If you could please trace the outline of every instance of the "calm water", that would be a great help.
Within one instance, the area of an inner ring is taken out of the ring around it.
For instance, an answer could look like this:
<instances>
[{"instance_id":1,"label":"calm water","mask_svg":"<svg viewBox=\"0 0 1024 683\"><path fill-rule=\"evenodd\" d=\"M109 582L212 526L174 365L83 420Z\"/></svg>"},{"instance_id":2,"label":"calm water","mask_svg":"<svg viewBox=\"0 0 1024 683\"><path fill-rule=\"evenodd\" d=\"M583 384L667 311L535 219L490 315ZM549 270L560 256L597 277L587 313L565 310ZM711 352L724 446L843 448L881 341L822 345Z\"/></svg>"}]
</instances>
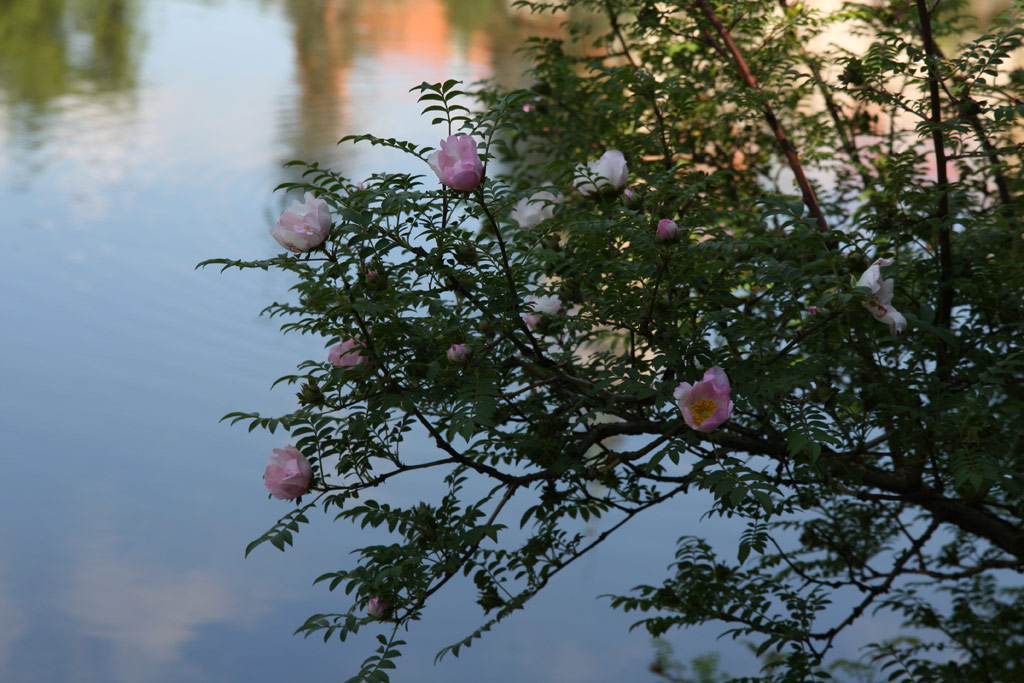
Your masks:
<instances>
[{"instance_id":1,"label":"calm water","mask_svg":"<svg viewBox=\"0 0 1024 683\"><path fill-rule=\"evenodd\" d=\"M348 565L348 551L367 540L350 527L317 518L285 555L267 546L243 561L243 547L290 508L267 497L260 478L268 455L288 439L217 423L229 410L290 411L294 393L268 389L272 380L324 351L322 340L284 336L257 312L292 284L279 274L193 271L194 263L213 256L263 258L279 251L267 232L286 201L271 189L287 177L280 164L293 158L318 159L357 179L381 169L419 170L407 160L369 148L335 147L336 140L351 131L405 136L421 144L435 144L443 132L418 119L412 84L449 78L514 77L520 67L511 49L527 29L506 15L500 2L273 0L10 0L0 7L0 200L5 247L0 252L0 417L7 470L0 511L0 681L344 681L371 650L366 640L343 645L290 635L311 612L347 610L346 599L311 585L316 575ZM469 586L454 585L439 595L412 634L395 681L623 682L654 679L644 671L653 651L644 633L626 633L631 617L611 612L597 596L661 577L679 534L706 533L734 544L735 529L696 521L700 506L678 500L569 570L533 605L462 655L433 666L433 654L483 623ZM673 643L681 659L719 648L728 654L728 671L750 673L750 658L735 646L699 631L674 634ZM895 633L895 625L875 622L859 636L877 638ZM422 492L404 483L384 494L405 502Z\"/></svg>"}]
</instances>

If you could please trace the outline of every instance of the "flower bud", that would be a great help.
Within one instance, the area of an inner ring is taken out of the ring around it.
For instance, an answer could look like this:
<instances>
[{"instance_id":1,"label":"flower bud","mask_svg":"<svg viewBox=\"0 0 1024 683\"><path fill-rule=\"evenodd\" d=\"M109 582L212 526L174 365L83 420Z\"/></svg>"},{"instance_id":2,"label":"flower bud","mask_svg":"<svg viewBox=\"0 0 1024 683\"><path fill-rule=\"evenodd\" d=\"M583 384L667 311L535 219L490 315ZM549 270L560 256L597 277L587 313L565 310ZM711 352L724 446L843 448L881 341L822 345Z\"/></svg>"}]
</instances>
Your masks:
<instances>
[{"instance_id":1,"label":"flower bud","mask_svg":"<svg viewBox=\"0 0 1024 683\"><path fill-rule=\"evenodd\" d=\"M482 179L484 171L482 163L478 155L476 139L469 135L450 136L440 142L441 149L431 154L427 160L428 164L435 172L444 185L454 190L465 192L475 189Z\"/></svg>"},{"instance_id":2,"label":"flower bud","mask_svg":"<svg viewBox=\"0 0 1024 683\"><path fill-rule=\"evenodd\" d=\"M659 221L657 228L657 235L663 240L667 241L676 239L679 234L679 229L676 223L669 219L663 219Z\"/></svg>"},{"instance_id":3,"label":"flower bud","mask_svg":"<svg viewBox=\"0 0 1024 683\"><path fill-rule=\"evenodd\" d=\"M447 355L450 361L455 362L464 362L468 356L468 350L464 344L454 344L447 350Z\"/></svg>"},{"instance_id":4,"label":"flower bud","mask_svg":"<svg viewBox=\"0 0 1024 683\"><path fill-rule=\"evenodd\" d=\"M468 266L475 265L479 259L479 255L476 247L471 242L462 242L456 247L455 256L456 260L463 265Z\"/></svg>"},{"instance_id":5,"label":"flower bud","mask_svg":"<svg viewBox=\"0 0 1024 683\"><path fill-rule=\"evenodd\" d=\"M387 601L384 598L374 597L368 601L367 608L367 613L372 617L376 619L382 619L389 606Z\"/></svg>"},{"instance_id":6,"label":"flower bud","mask_svg":"<svg viewBox=\"0 0 1024 683\"><path fill-rule=\"evenodd\" d=\"M316 380L312 378L305 382L297 393L297 397L301 405L308 406L319 407L325 405L325 397Z\"/></svg>"}]
</instances>

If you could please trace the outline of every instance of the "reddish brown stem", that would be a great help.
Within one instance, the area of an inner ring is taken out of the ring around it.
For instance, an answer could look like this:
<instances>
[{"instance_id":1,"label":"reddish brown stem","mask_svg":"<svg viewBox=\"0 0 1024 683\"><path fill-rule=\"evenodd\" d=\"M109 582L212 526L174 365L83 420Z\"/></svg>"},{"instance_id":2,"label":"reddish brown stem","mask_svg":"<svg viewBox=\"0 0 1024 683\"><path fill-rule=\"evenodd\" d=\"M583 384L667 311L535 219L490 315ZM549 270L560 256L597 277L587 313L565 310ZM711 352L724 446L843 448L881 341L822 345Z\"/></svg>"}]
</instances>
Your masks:
<instances>
[{"instance_id":1,"label":"reddish brown stem","mask_svg":"<svg viewBox=\"0 0 1024 683\"><path fill-rule=\"evenodd\" d=\"M766 101L763 105L765 119L773 132L786 158L801 191L803 200L822 231L829 231L830 227L819 204L800 162L799 156L782 127L769 104ZM760 92L760 87L739 49L733 40L729 31L722 23L707 0L696 0L696 5L715 29L725 47L734 60L741 79L747 87Z\"/></svg>"}]
</instances>

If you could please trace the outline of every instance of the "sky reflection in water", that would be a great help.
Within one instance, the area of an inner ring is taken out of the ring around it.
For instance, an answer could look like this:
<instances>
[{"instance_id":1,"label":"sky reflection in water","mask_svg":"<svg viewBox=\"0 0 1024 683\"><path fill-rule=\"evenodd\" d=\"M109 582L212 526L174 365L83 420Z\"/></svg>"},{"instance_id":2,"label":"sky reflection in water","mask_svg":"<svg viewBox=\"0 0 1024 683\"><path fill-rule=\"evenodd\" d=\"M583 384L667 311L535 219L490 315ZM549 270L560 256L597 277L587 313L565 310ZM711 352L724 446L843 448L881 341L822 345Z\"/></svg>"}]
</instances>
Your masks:
<instances>
[{"instance_id":1,"label":"sky reflection in water","mask_svg":"<svg viewBox=\"0 0 1024 683\"><path fill-rule=\"evenodd\" d=\"M292 284L281 274L193 271L196 262L211 257L267 258L279 249L266 232L287 200L271 189L287 177L280 164L294 158L321 161L358 180L380 170L429 173L410 159L366 147L334 146L343 134L370 132L436 145L443 132L420 118L411 85L453 77L471 81L494 72L516 73L516 25L493 9L461 17L463 31L453 30L442 0L360 2L241 0L109 0L93 3L9 2L0 20L0 112L0 194L5 210L0 272L7 295L1 299L0 413L9 469L0 532L0 674L2 681L157 681L344 680L369 653L371 632L344 645L290 635L310 613L347 610L350 601L310 584L318 574L347 566L350 549L370 539L347 526L316 517L287 554L265 547L243 561L242 548L290 508L267 498L260 479L268 454L288 437L228 428L216 420L232 409L279 413L293 409L293 391L267 387L302 359L324 354L323 340L283 336L257 312ZM483 623L469 586L453 585L438 595L410 637L394 681L605 681L642 681L653 650L643 632L626 633L634 617L612 612L597 595L660 579L680 534L718 534L730 544L735 532L719 522L696 523L699 506L681 500L654 512L556 580L536 603L455 659L432 665L434 653ZM672 637L682 660L716 648L730 653L725 669L736 675L751 671L741 651L707 630ZM424 482L397 482L380 497L404 502L421 495ZM57 24L67 41L40 43ZM432 446L415 439L407 446L427 452Z\"/></svg>"}]
</instances>

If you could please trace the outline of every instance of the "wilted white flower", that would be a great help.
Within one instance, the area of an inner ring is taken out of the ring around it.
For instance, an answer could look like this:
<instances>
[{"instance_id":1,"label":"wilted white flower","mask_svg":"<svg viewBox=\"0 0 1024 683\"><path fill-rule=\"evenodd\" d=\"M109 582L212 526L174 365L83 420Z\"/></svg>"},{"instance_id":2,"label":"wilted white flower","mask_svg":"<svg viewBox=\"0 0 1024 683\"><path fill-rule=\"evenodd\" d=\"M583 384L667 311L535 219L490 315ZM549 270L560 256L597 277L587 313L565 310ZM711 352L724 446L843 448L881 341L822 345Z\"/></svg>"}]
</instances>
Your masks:
<instances>
[{"instance_id":1,"label":"wilted white flower","mask_svg":"<svg viewBox=\"0 0 1024 683\"><path fill-rule=\"evenodd\" d=\"M907 321L891 304L894 292L894 281L891 277L882 281L880 268L894 264L893 259L879 258L863 273L858 281L856 286L868 288L871 292L864 304L876 319L889 325L891 334L896 337L906 329Z\"/></svg>"}]
</instances>

